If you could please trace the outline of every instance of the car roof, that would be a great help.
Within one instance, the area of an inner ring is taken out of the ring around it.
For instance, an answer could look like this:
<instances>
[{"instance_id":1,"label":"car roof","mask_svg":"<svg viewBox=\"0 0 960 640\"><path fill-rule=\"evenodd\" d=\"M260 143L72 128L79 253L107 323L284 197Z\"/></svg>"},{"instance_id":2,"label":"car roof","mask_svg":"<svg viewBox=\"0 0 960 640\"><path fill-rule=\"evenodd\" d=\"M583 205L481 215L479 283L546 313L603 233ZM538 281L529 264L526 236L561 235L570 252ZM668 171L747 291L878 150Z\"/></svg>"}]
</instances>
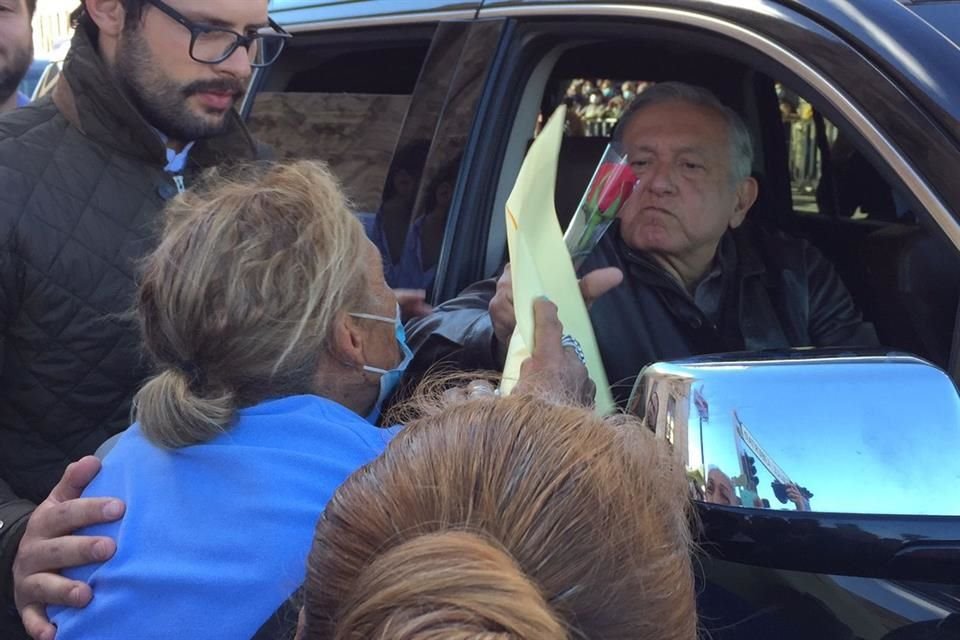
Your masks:
<instances>
[{"instance_id":1,"label":"car roof","mask_svg":"<svg viewBox=\"0 0 960 640\"><path fill-rule=\"evenodd\" d=\"M960 0L949 1L939 0L899 0L905 5L954 43L960 46Z\"/></svg>"},{"instance_id":2,"label":"car roof","mask_svg":"<svg viewBox=\"0 0 960 640\"><path fill-rule=\"evenodd\" d=\"M283 26L296 24L364 18L373 18L428 13L455 13L476 12L482 4L480 0L290 0L272 0L270 7L271 17Z\"/></svg>"}]
</instances>

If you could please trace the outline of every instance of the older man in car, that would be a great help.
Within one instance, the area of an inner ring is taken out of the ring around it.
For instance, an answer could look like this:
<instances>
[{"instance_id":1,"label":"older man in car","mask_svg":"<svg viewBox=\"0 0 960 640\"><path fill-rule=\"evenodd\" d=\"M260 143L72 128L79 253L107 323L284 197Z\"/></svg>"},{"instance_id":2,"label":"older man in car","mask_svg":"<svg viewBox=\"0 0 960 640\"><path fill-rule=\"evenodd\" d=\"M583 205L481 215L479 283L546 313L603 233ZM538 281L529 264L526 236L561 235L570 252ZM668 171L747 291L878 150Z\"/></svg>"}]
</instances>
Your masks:
<instances>
[{"instance_id":1,"label":"older man in car","mask_svg":"<svg viewBox=\"0 0 960 640\"><path fill-rule=\"evenodd\" d=\"M810 346L866 346L878 343L872 325L864 322L850 295L830 263L809 243L765 230L741 227L758 195L758 184L751 174L753 151L749 133L742 119L706 89L670 81L650 87L633 102L622 118L614 137L624 146L638 181L613 227L583 265L581 289L588 302L603 361L617 401L624 404L640 369L653 362L715 352ZM428 316L408 324L408 335L417 355L415 365L422 369L444 358L462 367L500 367L515 324L509 266L499 280L478 282Z\"/></svg>"}]
</instances>

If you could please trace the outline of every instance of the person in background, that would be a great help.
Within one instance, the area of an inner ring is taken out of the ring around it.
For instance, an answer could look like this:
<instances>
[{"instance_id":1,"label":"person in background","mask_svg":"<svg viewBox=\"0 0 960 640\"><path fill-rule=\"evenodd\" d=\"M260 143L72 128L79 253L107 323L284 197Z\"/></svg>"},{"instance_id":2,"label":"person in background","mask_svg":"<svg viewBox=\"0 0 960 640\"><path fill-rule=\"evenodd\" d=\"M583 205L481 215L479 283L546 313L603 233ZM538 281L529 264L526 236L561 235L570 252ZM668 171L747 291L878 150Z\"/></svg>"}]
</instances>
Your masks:
<instances>
[{"instance_id":1,"label":"person in background","mask_svg":"<svg viewBox=\"0 0 960 640\"><path fill-rule=\"evenodd\" d=\"M0 117L0 482L0 598L0 637L19 637L19 620L11 619L11 568L32 509L49 494L69 463L95 451L104 440L128 426L131 398L148 374L136 325L126 314L134 299L137 263L155 247L161 207L207 167L265 157L249 135L234 108L246 89L254 64L269 64L289 37L268 19L267 0L205 0L84 0L76 16L76 32L52 97ZM75 585L57 597L74 603L90 597L87 585ZM40 611L29 610L24 618L35 632L46 627Z\"/></svg>"},{"instance_id":2,"label":"person in background","mask_svg":"<svg viewBox=\"0 0 960 640\"><path fill-rule=\"evenodd\" d=\"M599 91L592 91L588 97L588 103L580 111L581 116L588 124L592 122L598 121L606 115L607 109L603 96Z\"/></svg>"},{"instance_id":3,"label":"person in background","mask_svg":"<svg viewBox=\"0 0 960 640\"><path fill-rule=\"evenodd\" d=\"M0 0L0 114L6 113L29 103L29 97L20 92L18 88L33 60L32 20L36 7L36 0Z\"/></svg>"},{"instance_id":4,"label":"person in background","mask_svg":"<svg viewBox=\"0 0 960 640\"><path fill-rule=\"evenodd\" d=\"M639 90L641 92L647 83L637 83L632 81L625 81L620 86L620 90L610 100L608 104L611 116L619 119L632 101L637 95ZM638 89L638 84L642 87Z\"/></svg>"},{"instance_id":5,"label":"person in background","mask_svg":"<svg viewBox=\"0 0 960 640\"><path fill-rule=\"evenodd\" d=\"M475 638L619 640L695 640L698 631L685 480L680 463L637 420L623 415L601 418L588 409L554 404L532 396L499 398L488 395L450 406L412 422L388 445L383 455L352 476L336 491L317 525L310 556L298 640Z\"/></svg>"},{"instance_id":6,"label":"person in background","mask_svg":"<svg viewBox=\"0 0 960 640\"><path fill-rule=\"evenodd\" d=\"M712 465L709 469L705 489L705 502L730 506L741 506L741 501L737 494L732 481L730 477L717 467Z\"/></svg>"},{"instance_id":7,"label":"person in background","mask_svg":"<svg viewBox=\"0 0 960 640\"><path fill-rule=\"evenodd\" d=\"M608 101L618 95L617 90L614 88L613 81L609 79L603 79L600 83L600 91L605 101Z\"/></svg>"},{"instance_id":8,"label":"person in background","mask_svg":"<svg viewBox=\"0 0 960 640\"><path fill-rule=\"evenodd\" d=\"M405 320L424 315L433 309L428 307L422 312L408 311L409 305L405 303L415 291L422 291L425 297L429 296L434 283L446 226L446 221L453 195L453 191L461 159L457 157L438 171L429 184L423 206L423 212L412 221L407 231L402 253L396 263L384 265L388 284L398 293Z\"/></svg>"},{"instance_id":9,"label":"person in background","mask_svg":"<svg viewBox=\"0 0 960 640\"><path fill-rule=\"evenodd\" d=\"M406 146L397 152L387 176L382 203L376 213L360 212L356 214L363 224L366 233L380 253L387 282L397 295L404 321L428 314L433 308L426 302L429 287L433 284L434 269L428 273L421 266L419 254L419 232L413 232L417 221L412 221L418 186L429 149L429 141L417 141Z\"/></svg>"},{"instance_id":10,"label":"person in background","mask_svg":"<svg viewBox=\"0 0 960 640\"><path fill-rule=\"evenodd\" d=\"M388 283L395 288L417 288L403 282L395 274L404 255L407 233L412 219L417 191L430 146L428 141L419 140L405 146L398 150L391 164L385 183L382 203L376 213L362 213L358 214L363 222L367 235L375 244L382 255Z\"/></svg>"}]
</instances>

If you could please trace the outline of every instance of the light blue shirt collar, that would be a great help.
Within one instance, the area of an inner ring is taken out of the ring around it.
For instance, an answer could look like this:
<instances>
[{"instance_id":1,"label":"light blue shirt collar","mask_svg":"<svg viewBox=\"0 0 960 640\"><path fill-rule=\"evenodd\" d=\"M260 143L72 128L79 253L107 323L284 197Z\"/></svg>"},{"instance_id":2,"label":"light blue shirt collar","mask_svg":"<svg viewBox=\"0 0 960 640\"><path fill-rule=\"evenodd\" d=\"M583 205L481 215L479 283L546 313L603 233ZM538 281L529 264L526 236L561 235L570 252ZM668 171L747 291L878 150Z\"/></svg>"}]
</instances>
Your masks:
<instances>
[{"instance_id":1,"label":"light blue shirt collar","mask_svg":"<svg viewBox=\"0 0 960 640\"><path fill-rule=\"evenodd\" d=\"M18 91L16 98L16 106L17 108L25 106L31 102L29 97L23 93Z\"/></svg>"},{"instance_id":2,"label":"light blue shirt collar","mask_svg":"<svg viewBox=\"0 0 960 640\"><path fill-rule=\"evenodd\" d=\"M160 131L154 128L154 130L163 142L165 146L167 164L164 168L166 172L173 174L179 174L183 172L191 149L195 142L193 141L187 143L179 153L176 152L167 145L169 137Z\"/></svg>"}]
</instances>

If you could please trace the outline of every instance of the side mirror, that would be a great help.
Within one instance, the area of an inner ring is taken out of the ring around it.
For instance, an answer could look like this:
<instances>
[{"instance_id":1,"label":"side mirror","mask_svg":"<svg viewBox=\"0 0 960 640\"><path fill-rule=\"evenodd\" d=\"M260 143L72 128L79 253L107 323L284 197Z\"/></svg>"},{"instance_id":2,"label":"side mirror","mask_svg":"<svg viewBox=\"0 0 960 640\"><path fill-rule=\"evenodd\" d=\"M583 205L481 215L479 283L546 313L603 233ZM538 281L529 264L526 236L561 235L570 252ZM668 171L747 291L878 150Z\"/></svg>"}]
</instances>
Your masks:
<instances>
[{"instance_id":1,"label":"side mirror","mask_svg":"<svg viewBox=\"0 0 960 640\"><path fill-rule=\"evenodd\" d=\"M692 496L704 521L704 548L727 559L777 568L851 575L952 581L960 580L960 398L952 381L933 365L909 355L841 352L836 350L800 350L770 354L732 354L650 365L640 374L627 410L642 418L647 427L669 442L687 470Z\"/></svg>"}]
</instances>

